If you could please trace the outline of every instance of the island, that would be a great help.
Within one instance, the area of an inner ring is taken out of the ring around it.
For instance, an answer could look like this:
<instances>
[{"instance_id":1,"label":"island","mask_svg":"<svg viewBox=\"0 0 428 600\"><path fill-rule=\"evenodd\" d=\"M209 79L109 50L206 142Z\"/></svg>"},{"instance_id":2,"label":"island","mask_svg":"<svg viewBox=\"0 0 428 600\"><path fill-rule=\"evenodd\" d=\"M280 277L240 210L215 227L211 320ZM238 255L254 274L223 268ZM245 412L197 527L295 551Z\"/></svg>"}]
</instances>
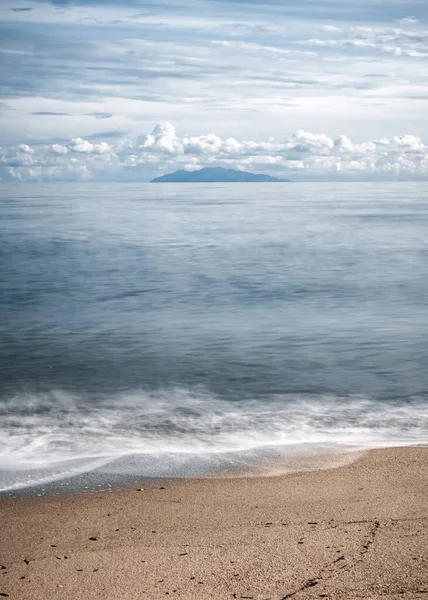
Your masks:
<instances>
[{"instance_id":1,"label":"island","mask_svg":"<svg viewBox=\"0 0 428 600\"><path fill-rule=\"evenodd\" d=\"M291 180L283 179L279 179L269 175L263 174L258 174L219 167L205 168L192 171L180 170L153 179L150 183L227 183L231 182L238 183L259 183L282 182L288 182Z\"/></svg>"}]
</instances>

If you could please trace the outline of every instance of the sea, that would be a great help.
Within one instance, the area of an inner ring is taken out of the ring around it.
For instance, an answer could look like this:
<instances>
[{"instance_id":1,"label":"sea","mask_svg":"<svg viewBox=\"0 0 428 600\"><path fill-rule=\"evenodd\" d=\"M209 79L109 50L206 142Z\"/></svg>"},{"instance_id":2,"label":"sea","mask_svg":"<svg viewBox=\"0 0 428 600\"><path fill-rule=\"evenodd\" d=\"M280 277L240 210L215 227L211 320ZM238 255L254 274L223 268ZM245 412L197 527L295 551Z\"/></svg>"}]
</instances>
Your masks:
<instances>
[{"instance_id":1,"label":"sea","mask_svg":"<svg viewBox=\"0 0 428 600\"><path fill-rule=\"evenodd\" d=\"M9 494L29 489L43 494L50 486L93 489L145 478L205 476L274 464L277 471L282 459L324 452L428 443L428 183L132 184L90 183L1 183L0 201L0 491Z\"/></svg>"}]
</instances>

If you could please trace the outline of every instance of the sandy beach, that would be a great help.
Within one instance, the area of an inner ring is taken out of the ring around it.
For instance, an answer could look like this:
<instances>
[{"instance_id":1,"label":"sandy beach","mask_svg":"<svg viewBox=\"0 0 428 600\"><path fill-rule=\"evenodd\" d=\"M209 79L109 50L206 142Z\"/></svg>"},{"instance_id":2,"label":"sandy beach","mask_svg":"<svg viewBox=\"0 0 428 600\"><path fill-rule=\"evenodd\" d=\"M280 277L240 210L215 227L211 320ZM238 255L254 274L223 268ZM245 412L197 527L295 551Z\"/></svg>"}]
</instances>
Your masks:
<instances>
[{"instance_id":1,"label":"sandy beach","mask_svg":"<svg viewBox=\"0 0 428 600\"><path fill-rule=\"evenodd\" d=\"M370 599L399 599L428 598L428 447L373 450L365 453L352 463L336 468L271 477L248 477L217 479L200 479L150 484L141 492L136 489L35 498L4 499L0 501L0 596L16 600L80 599L129 600L149 598L285 600L289 598Z\"/></svg>"}]
</instances>

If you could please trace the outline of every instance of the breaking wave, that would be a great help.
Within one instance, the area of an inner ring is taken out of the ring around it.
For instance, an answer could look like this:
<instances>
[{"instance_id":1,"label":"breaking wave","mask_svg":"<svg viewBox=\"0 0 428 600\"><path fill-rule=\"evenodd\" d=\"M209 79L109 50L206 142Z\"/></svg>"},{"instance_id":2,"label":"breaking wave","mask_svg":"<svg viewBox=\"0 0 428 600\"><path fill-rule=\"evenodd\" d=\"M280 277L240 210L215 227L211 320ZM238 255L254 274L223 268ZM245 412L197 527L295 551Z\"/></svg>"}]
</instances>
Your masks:
<instances>
[{"instance_id":1,"label":"breaking wave","mask_svg":"<svg viewBox=\"0 0 428 600\"><path fill-rule=\"evenodd\" d=\"M103 467L125 457L136 456L142 458L136 468L140 476L188 475L213 470L220 465L230 467L246 461L257 461L264 453L290 457L301 451L345 447L364 448L427 443L428 419L425 399L416 397L403 400L379 400L357 396L305 395L288 394L234 401L226 400L199 389L176 388L152 393L141 391L89 398L58 391L45 394L14 396L0 402L0 491L6 491L46 483Z\"/></svg>"}]
</instances>

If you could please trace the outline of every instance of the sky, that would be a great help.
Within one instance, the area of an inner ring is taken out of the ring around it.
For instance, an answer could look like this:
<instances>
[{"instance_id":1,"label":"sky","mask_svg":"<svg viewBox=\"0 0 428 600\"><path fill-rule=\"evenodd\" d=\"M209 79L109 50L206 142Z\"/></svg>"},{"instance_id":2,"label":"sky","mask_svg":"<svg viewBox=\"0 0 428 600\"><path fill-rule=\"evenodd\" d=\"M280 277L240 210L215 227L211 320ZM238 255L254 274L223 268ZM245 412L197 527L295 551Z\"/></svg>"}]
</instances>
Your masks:
<instances>
[{"instance_id":1,"label":"sky","mask_svg":"<svg viewBox=\"0 0 428 600\"><path fill-rule=\"evenodd\" d=\"M145 181L173 170L217 166L266 173L296 180L428 180L428 0L185 0L0 0L0 177L2 181L62 180Z\"/></svg>"}]
</instances>

